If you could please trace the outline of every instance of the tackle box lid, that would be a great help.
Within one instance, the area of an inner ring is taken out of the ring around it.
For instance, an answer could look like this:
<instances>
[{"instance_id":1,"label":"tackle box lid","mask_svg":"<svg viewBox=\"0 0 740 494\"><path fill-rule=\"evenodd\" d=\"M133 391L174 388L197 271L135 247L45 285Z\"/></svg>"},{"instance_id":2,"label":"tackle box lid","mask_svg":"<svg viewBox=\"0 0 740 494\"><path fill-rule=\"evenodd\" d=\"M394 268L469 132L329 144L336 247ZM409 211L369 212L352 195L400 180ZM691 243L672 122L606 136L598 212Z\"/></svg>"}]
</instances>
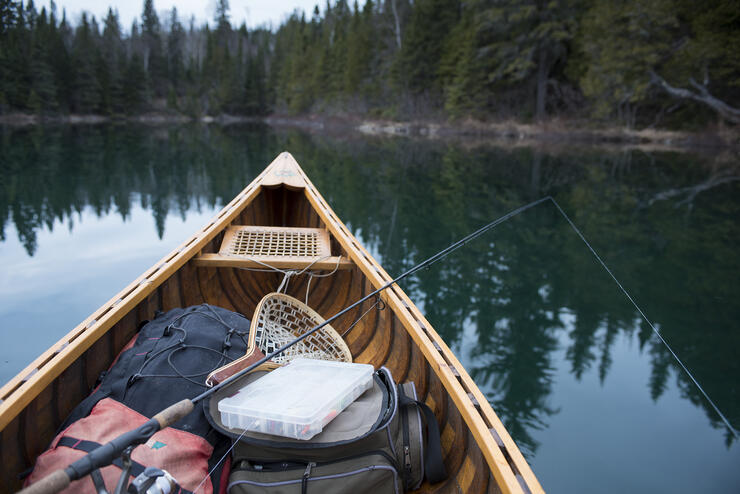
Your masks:
<instances>
[{"instance_id":1,"label":"tackle box lid","mask_svg":"<svg viewBox=\"0 0 740 494\"><path fill-rule=\"evenodd\" d=\"M226 426L299 439L309 439L321 431L323 427L371 386L374 369L372 365L300 358L296 358L285 365L265 375L242 388L235 394L220 401L218 407L223 422Z\"/></svg>"}]
</instances>

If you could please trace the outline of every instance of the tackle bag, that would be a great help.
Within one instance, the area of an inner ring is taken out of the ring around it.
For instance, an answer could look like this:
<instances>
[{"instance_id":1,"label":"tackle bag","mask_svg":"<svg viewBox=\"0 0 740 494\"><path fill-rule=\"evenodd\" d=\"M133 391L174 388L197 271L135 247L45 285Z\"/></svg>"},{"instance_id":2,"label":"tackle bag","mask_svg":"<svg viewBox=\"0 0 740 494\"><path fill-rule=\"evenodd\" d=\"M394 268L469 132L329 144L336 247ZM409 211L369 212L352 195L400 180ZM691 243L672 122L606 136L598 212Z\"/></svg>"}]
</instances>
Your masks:
<instances>
[{"instance_id":1,"label":"tackle bag","mask_svg":"<svg viewBox=\"0 0 740 494\"><path fill-rule=\"evenodd\" d=\"M237 441L233 450L232 468L228 489L229 494L263 493L268 494L351 492L355 494L370 492L374 494L397 493L418 488L425 478L432 484L447 478L442 458L439 429L434 414L427 405L417 400L414 383L396 384L386 367L374 372L372 387L351 404L310 440L299 440L228 428L221 421L218 402L260 375L246 376L211 396L206 405L206 416L215 428Z\"/></svg>"},{"instance_id":2,"label":"tackle bag","mask_svg":"<svg viewBox=\"0 0 740 494\"><path fill-rule=\"evenodd\" d=\"M71 412L47 451L39 456L32 472L25 482L27 486L60 468L64 468L98 446L142 424L169 405L197 395L206 389L204 382L209 373L227 362L243 356L252 342L249 338L250 321L241 315L221 308L204 304L183 309L179 308L159 314L151 321L145 323L132 341L119 355L113 365L100 376L99 383L92 393ZM200 402L192 412L172 426L157 432L147 442L135 448L130 456L133 462L130 480L142 473L146 467L156 467L167 471L176 479L183 493L193 491L200 485L198 492L210 493L224 491L228 474L219 462L229 449L230 441L211 427L203 413L203 406ZM110 466L100 469L105 485L112 491L120 477L122 464L119 458ZM63 493L98 493L92 477L76 480Z\"/></svg>"}]
</instances>

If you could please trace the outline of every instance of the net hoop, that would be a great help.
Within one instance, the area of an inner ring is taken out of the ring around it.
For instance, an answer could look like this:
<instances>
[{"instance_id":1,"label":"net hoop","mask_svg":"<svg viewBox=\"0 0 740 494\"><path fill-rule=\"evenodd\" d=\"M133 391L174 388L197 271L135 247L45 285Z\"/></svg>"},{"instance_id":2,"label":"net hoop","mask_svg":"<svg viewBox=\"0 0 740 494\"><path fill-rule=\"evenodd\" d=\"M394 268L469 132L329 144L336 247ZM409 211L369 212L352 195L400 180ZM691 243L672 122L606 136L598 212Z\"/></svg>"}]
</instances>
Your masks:
<instances>
[{"instance_id":1,"label":"net hoop","mask_svg":"<svg viewBox=\"0 0 740 494\"><path fill-rule=\"evenodd\" d=\"M264 296L257 306L251 324L250 333L254 334L256 346L267 355L304 334L325 321L318 313L302 302L286 294L274 292ZM320 330L271 359L278 364L284 364L297 357L346 362L352 362L351 352L342 338L329 324Z\"/></svg>"}]
</instances>

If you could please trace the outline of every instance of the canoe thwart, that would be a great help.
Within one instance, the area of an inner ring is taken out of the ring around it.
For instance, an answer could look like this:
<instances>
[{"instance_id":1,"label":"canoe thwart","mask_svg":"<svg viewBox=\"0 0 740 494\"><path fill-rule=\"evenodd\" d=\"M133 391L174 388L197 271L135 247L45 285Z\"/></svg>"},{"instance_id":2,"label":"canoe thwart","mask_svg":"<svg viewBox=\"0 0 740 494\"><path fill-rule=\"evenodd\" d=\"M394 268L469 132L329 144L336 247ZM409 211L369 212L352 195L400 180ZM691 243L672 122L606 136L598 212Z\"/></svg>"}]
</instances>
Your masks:
<instances>
[{"instance_id":1,"label":"canoe thwart","mask_svg":"<svg viewBox=\"0 0 740 494\"><path fill-rule=\"evenodd\" d=\"M255 260L232 257L219 254L201 254L193 259L194 266L205 267L224 267L247 268L261 268L266 269L264 264L268 264L272 267L280 269L301 270L310 266L310 270L315 271L331 271L335 269L342 270L347 270L351 269L356 265L350 260L341 256L332 256L322 260L316 261L310 261L285 258L271 258L264 261L260 260L263 264L261 264Z\"/></svg>"}]
</instances>

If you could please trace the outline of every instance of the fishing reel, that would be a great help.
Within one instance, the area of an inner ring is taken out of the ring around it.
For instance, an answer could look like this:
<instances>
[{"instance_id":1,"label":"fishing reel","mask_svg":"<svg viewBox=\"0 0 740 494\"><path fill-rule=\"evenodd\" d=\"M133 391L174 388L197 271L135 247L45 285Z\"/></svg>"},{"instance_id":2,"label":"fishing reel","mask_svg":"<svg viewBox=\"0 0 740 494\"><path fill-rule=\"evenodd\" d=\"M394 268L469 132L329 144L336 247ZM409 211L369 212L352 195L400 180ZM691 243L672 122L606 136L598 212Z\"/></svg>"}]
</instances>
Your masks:
<instances>
[{"instance_id":1,"label":"fishing reel","mask_svg":"<svg viewBox=\"0 0 740 494\"><path fill-rule=\"evenodd\" d=\"M135 478L128 488L128 494L170 494L178 491L179 487L176 481L167 471L152 467L147 467L140 475Z\"/></svg>"},{"instance_id":2,"label":"fishing reel","mask_svg":"<svg viewBox=\"0 0 740 494\"><path fill-rule=\"evenodd\" d=\"M131 459L131 453L134 447L128 447L123 452L121 456L122 470L119 480L113 494L172 494L179 491L180 487L174 477L165 470L154 467L146 467L129 485L128 481L133 463ZM97 494L109 494L100 471L97 469L91 472L91 477L96 489Z\"/></svg>"}]
</instances>

